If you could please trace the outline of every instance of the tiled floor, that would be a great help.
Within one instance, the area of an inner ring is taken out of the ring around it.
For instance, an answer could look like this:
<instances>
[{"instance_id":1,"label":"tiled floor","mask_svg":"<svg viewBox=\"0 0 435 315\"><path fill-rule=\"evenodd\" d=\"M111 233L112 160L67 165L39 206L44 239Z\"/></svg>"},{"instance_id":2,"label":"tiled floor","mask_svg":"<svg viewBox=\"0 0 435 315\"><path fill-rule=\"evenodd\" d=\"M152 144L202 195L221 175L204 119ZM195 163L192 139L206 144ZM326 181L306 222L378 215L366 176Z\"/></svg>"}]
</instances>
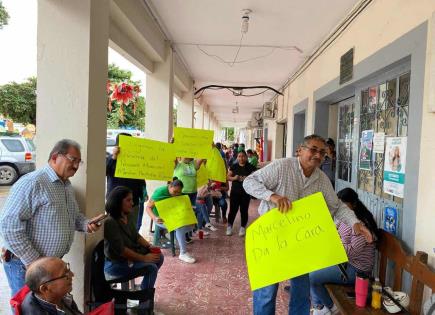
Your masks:
<instances>
[{"instance_id":1,"label":"tiled floor","mask_svg":"<svg viewBox=\"0 0 435 315\"><path fill-rule=\"evenodd\" d=\"M230 237L225 235L225 226L221 224L215 225L220 229L202 240L195 238L194 243L188 245L190 253L197 258L197 263L190 265L179 261L177 256L172 258L170 251L164 250L165 261L159 273L156 286L156 309L166 315L229 314L252 314L252 297L247 276L244 249L244 238L237 236L239 219L235 223L236 228L234 234ZM288 295L280 284L277 302L277 315L287 315ZM250 223L257 217L258 201L252 201L250 211Z\"/></svg>"}]
</instances>

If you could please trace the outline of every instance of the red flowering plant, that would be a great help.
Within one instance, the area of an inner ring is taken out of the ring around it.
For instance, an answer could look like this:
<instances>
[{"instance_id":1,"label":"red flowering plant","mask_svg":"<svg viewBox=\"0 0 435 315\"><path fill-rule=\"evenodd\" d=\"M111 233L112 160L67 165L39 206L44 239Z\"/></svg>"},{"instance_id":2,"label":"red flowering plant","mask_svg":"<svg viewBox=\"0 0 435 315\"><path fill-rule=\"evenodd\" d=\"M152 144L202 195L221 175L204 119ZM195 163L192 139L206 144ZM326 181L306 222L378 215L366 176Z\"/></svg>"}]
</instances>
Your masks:
<instances>
[{"instance_id":1,"label":"red flowering plant","mask_svg":"<svg viewBox=\"0 0 435 315\"><path fill-rule=\"evenodd\" d=\"M140 82L131 81L131 72L119 69L116 65L111 64L109 67L109 79L106 88L108 97L107 100L107 116L108 128L133 127L142 130L144 129L145 107L145 100L140 94L141 90L139 86Z\"/></svg>"}]
</instances>

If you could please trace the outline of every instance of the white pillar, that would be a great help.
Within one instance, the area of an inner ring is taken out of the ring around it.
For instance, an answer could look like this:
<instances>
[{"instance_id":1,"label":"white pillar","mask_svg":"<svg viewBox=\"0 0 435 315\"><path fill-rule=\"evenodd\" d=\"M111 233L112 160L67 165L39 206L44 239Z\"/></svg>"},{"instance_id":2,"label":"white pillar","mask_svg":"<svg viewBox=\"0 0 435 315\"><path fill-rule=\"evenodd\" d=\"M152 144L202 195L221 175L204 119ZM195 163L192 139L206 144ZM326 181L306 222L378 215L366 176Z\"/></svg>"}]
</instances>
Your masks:
<instances>
[{"instance_id":1,"label":"white pillar","mask_svg":"<svg viewBox=\"0 0 435 315\"><path fill-rule=\"evenodd\" d=\"M195 124L195 128L200 129L204 128L203 127L204 119L204 110L202 105L200 104L199 104L193 108L195 108L196 115L195 113L195 118L196 116Z\"/></svg>"},{"instance_id":2,"label":"white pillar","mask_svg":"<svg viewBox=\"0 0 435 315\"><path fill-rule=\"evenodd\" d=\"M83 0L79 1L59 0L38 0L37 61L37 123L38 127L37 146L37 162L38 168L47 163L48 155L55 142L63 138L75 139L82 147L81 154L85 163L71 179L82 211L89 217L103 212L105 200L105 162L106 114L107 97L106 93L109 14L109 0ZM84 301L88 300L89 292L89 265L91 253L95 244L102 238L102 232L87 236L83 233L76 233L71 252L62 259L70 263L75 274L73 290L74 297L80 308L84 310Z\"/></svg>"},{"instance_id":3,"label":"white pillar","mask_svg":"<svg viewBox=\"0 0 435 315\"><path fill-rule=\"evenodd\" d=\"M193 90L193 86L189 91L185 92L180 100L177 110L177 126L191 128L195 127L194 126L193 116L194 114L194 105Z\"/></svg>"},{"instance_id":4,"label":"white pillar","mask_svg":"<svg viewBox=\"0 0 435 315\"><path fill-rule=\"evenodd\" d=\"M146 97L147 101L146 108L145 137L151 139L167 142L171 139L173 131L173 80L174 76L173 69L173 53L168 44L167 49L166 60L163 62L154 64L154 73L147 75L146 86Z\"/></svg>"},{"instance_id":5,"label":"white pillar","mask_svg":"<svg viewBox=\"0 0 435 315\"><path fill-rule=\"evenodd\" d=\"M146 138L160 141L167 142L172 138L173 132L173 81L174 77L173 62L173 52L169 45L166 48L166 61L154 64L154 73L147 75L146 86L146 110L145 133ZM150 197L155 189L166 182L150 180L147 183L147 192ZM149 220L148 216L144 214L144 220Z\"/></svg>"},{"instance_id":6,"label":"white pillar","mask_svg":"<svg viewBox=\"0 0 435 315\"><path fill-rule=\"evenodd\" d=\"M204 108L204 122L203 129L208 130L210 126L210 120L209 109L208 105L205 105Z\"/></svg>"}]
</instances>

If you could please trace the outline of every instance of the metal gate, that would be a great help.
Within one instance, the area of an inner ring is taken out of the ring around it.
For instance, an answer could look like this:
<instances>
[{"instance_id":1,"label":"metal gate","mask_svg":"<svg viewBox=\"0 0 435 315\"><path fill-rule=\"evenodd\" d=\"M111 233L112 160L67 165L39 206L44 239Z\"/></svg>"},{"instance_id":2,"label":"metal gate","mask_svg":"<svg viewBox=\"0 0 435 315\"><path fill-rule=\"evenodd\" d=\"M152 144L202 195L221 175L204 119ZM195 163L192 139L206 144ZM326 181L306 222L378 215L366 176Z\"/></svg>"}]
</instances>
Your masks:
<instances>
[{"instance_id":1,"label":"metal gate","mask_svg":"<svg viewBox=\"0 0 435 315\"><path fill-rule=\"evenodd\" d=\"M370 170L364 170L359 168L359 155L362 132L366 130L372 130L376 132L384 132L386 137L407 136L408 126L409 103L410 73L406 65L383 76L356 89L355 94L355 99L349 99L339 103L338 124L336 191L349 187L357 190L361 200L374 215L379 227L382 227L384 210L387 206L396 208L399 220L398 225L398 237L401 233L401 221L403 209L403 199L383 193L384 153L372 153Z\"/></svg>"}]
</instances>

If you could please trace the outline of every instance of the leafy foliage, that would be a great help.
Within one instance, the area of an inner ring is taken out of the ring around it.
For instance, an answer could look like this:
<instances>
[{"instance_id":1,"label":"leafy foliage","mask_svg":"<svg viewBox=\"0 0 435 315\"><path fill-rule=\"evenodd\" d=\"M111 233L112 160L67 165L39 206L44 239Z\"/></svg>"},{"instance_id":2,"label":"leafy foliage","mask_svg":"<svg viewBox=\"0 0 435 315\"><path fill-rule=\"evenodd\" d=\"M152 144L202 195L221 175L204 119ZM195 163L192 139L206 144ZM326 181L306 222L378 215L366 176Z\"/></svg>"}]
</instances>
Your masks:
<instances>
[{"instance_id":1,"label":"leafy foliage","mask_svg":"<svg viewBox=\"0 0 435 315\"><path fill-rule=\"evenodd\" d=\"M132 127L143 131L145 126L145 100L143 96L138 96L139 87L140 81L135 81L131 80L132 73L130 71L124 70L113 64L110 63L108 73L108 82L107 127L111 129L116 129L124 127ZM126 96L123 100L123 96L131 92L133 97ZM121 91L125 93L117 93Z\"/></svg>"},{"instance_id":2,"label":"leafy foliage","mask_svg":"<svg viewBox=\"0 0 435 315\"><path fill-rule=\"evenodd\" d=\"M25 124L29 123L36 124L36 77L32 77L21 83L11 82L0 87L0 111L7 117L15 121L20 122Z\"/></svg>"},{"instance_id":3,"label":"leafy foliage","mask_svg":"<svg viewBox=\"0 0 435 315\"><path fill-rule=\"evenodd\" d=\"M8 13L3 5L1 0L0 1L0 29L2 29L4 25L7 25L8 23L9 17L10 17Z\"/></svg>"}]
</instances>

